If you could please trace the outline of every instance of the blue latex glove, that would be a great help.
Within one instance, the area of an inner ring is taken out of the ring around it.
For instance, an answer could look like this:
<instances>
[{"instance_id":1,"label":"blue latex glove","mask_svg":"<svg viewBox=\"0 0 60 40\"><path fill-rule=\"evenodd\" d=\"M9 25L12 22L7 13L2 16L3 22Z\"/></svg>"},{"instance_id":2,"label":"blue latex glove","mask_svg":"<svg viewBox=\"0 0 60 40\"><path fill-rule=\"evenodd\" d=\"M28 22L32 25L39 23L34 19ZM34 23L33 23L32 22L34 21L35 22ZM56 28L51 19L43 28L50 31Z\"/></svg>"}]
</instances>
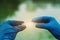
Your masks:
<instances>
[{"instance_id":1,"label":"blue latex glove","mask_svg":"<svg viewBox=\"0 0 60 40\"><path fill-rule=\"evenodd\" d=\"M22 25L23 21L18 21L11 20L4 22L0 24L0 40L14 40L16 36L16 34L20 31L24 30L26 27L27 26ZM21 26L18 26L19 25Z\"/></svg>"},{"instance_id":2,"label":"blue latex glove","mask_svg":"<svg viewBox=\"0 0 60 40\"><path fill-rule=\"evenodd\" d=\"M37 23L36 27L39 28L46 29L52 33L58 40L60 40L60 25L56 20L54 17L47 16L43 16L41 17L37 17L31 20L36 23Z\"/></svg>"}]
</instances>

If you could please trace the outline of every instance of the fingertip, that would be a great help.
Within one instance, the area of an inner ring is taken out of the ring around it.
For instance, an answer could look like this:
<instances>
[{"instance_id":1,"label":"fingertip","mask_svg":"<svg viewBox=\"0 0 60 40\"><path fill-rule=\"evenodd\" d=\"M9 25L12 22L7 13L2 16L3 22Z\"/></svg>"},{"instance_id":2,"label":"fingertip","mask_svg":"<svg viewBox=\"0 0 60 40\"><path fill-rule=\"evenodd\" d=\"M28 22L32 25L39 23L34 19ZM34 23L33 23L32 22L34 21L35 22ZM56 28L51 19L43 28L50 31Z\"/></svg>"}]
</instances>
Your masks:
<instances>
[{"instance_id":1,"label":"fingertip","mask_svg":"<svg viewBox=\"0 0 60 40\"><path fill-rule=\"evenodd\" d=\"M36 24L36 28L41 28L42 27L41 24Z\"/></svg>"},{"instance_id":2,"label":"fingertip","mask_svg":"<svg viewBox=\"0 0 60 40\"><path fill-rule=\"evenodd\" d=\"M32 19L33 22L38 23L49 23L53 18L54 20L54 17L48 16L40 16L42 17L37 17Z\"/></svg>"},{"instance_id":3,"label":"fingertip","mask_svg":"<svg viewBox=\"0 0 60 40\"><path fill-rule=\"evenodd\" d=\"M19 25L18 28L19 26L19 31L23 31L26 27L25 25Z\"/></svg>"},{"instance_id":4,"label":"fingertip","mask_svg":"<svg viewBox=\"0 0 60 40\"><path fill-rule=\"evenodd\" d=\"M38 21L40 20L39 17L35 17L37 18L33 18L32 21L32 22L39 23Z\"/></svg>"},{"instance_id":5,"label":"fingertip","mask_svg":"<svg viewBox=\"0 0 60 40\"><path fill-rule=\"evenodd\" d=\"M13 20L9 20L7 21L9 25L10 24L12 26L16 26L20 25L24 23L24 21L19 21Z\"/></svg>"},{"instance_id":6,"label":"fingertip","mask_svg":"<svg viewBox=\"0 0 60 40\"><path fill-rule=\"evenodd\" d=\"M14 29L17 33L24 30L26 27L26 26L21 25L19 26L15 26Z\"/></svg>"}]
</instances>

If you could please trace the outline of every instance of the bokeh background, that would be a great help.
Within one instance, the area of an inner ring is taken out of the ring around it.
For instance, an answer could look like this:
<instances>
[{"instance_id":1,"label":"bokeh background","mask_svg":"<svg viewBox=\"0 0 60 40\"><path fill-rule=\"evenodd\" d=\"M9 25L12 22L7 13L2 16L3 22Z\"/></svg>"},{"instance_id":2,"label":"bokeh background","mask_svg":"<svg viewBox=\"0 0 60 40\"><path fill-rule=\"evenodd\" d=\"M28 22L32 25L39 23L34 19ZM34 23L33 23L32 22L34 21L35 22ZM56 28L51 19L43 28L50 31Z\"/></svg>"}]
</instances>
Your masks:
<instances>
[{"instance_id":1,"label":"bokeh background","mask_svg":"<svg viewBox=\"0 0 60 40\"><path fill-rule=\"evenodd\" d=\"M31 21L32 19L33 18L39 16L51 16L55 17L58 22L60 23L60 0L0 0L0 22L2 22L8 20L20 20L18 21L22 20L26 22L24 24L28 27L23 31L18 33L15 39L16 40L58 40L56 39L55 38L48 30L35 28L35 24Z\"/></svg>"}]
</instances>

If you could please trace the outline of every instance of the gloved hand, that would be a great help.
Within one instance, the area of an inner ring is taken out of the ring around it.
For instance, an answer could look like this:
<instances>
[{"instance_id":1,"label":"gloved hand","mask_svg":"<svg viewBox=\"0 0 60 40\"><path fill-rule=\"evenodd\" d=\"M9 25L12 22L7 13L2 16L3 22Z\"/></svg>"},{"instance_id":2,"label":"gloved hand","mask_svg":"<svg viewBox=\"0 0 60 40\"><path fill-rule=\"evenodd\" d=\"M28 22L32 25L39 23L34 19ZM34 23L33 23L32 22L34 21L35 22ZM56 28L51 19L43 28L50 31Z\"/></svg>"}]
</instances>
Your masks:
<instances>
[{"instance_id":1,"label":"gloved hand","mask_svg":"<svg viewBox=\"0 0 60 40\"><path fill-rule=\"evenodd\" d=\"M54 17L46 16L42 16L44 17L37 17L32 19L33 22L37 23L36 27L39 28L46 29L52 33L58 40L60 40L60 25L56 20Z\"/></svg>"},{"instance_id":2,"label":"gloved hand","mask_svg":"<svg viewBox=\"0 0 60 40\"><path fill-rule=\"evenodd\" d=\"M20 31L24 30L26 27L27 26L22 25L23 21L17 21L13 20L9 20L0 24L0 40L14 40L16 36L16 34ZM19 25L19 26L18 27L18 25Z\"/></svg>"}]
</instances>

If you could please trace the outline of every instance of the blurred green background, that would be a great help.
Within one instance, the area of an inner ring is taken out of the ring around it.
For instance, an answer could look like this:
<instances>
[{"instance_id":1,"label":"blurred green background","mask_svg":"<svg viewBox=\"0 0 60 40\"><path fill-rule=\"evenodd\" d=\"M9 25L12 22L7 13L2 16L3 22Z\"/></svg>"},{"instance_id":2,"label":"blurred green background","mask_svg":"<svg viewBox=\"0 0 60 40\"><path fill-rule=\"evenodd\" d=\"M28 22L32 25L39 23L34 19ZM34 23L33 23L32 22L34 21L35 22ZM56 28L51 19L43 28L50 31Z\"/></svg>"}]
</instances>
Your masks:
<instances>
[{"instance_id":1,"label":"blurred green background","mask_svg":"<svg viewBox=\"0 0 60 40\"><path fill-rule=\"evenodd\" d=\"M23 21L30 19L31 19L37 16L44 16L45 15L50 16L54 16L58 21L59 23L60 21L60 17L59 19L60 15L60 0L0 0L0 22L4 22L3 21L11 19L12 20L25 20ZM34 27L30 28L28 28L25 30L17 34L16 39L14 40L56 40L51 33L46 30L42 29L38 29Z\"/></svg>"}]
</instances>

